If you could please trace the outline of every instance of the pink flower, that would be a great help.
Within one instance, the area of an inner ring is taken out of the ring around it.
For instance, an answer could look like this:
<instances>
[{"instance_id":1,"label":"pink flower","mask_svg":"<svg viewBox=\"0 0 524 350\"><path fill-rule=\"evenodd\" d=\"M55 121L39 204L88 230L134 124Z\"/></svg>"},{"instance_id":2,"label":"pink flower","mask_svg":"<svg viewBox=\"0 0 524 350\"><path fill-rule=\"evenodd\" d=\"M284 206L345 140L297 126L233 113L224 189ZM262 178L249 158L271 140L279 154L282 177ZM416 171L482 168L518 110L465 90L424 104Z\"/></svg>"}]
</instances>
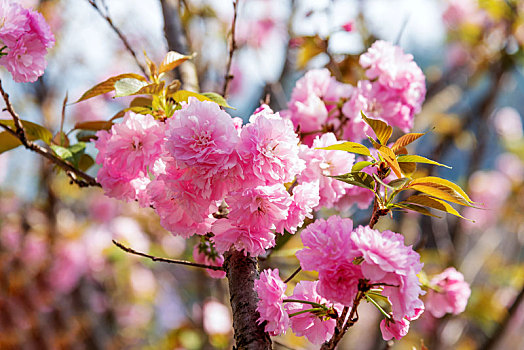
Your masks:
<instances>
[{"instance_id":1,"label":"pink flower","mask_svg":"<svg viewBox=\"0 0 524 350\"><path fill-rule=\"evenodd\" d=\"M320 198L318 207L332 207L346 192L350 185L330 177L329 176L345 174L350 171L355 159L353 154L343 151L338 151L320 150L315 148L330 146L339 143L336 139L335 135L331 133L326 133L321 136L316 138L313 142L312 148L302 145L300 149L300 157L306 162L307 166L305 170L298 176L299 183L319 181L319 190Z\"/></svg>"},{"instance_id":2,"label":"pink flower","mask_svg":"<svg viewBox=\"0 0 524 350\"><path fill-rule=\"evenodd\" d=\"M97 175L97 180L101 185L106 196L122 200L129 202L134 201L142 197L145 192L146 188L150 181L149 177L144 176L142 172L136 177L132 177L114 168L108 167L101 167Z\"/></svg>"},{"instance_id":3,"label":"pink flower","mask_svg":"<svg viewBox=\"0 0 524 350\"><path fill-rule=\"evenodd\" d=\"M405 336L406 336L409 330L410 322L404 318L396 321L395 320L383 319L380 324L380 329L382 333L382 336L385 341L391 340L393 338L399 340Z\"/></svg>"},{"instance_id":4,"label":"pink flower","mask_svg":"<svg viewBox=\"0 0 524 350\"><path fill-rule=\"evenodd\" d=\"M343 107L343 113L349 118L349 122L345 129L344 138L353 141L358 141L364 137L367 131L359 115L362 110L369 117L378 118L386 121L389 125L396 126L406 132L412 128L414 114L418 113L424 100L426 91L424 74L413 60L413 55L405 54L401 48L390 43L378 40L370 47L367 52L361 55L359 62L366 70L366 75L371 81L363 80L359 81L356 90L349 101Z\"/></svg>"},{"instance_id":5,"label":"pink flower","mask_svg":"<svg viewBox=\"0 0 524 350\"><path fill-rule=\"evenodd\" d=\"M234 123L231 117L219 107L216 103L190 98L187 106L176 112L174 116L168 120L166 135L166 148L174 158L180 167L196 167L205 171L209 178L220 170L232 168L236 163L232 157L239 139Z\"/></svg>"},{"instance_id":6,"label":"pink flower","mask_svg":"<svg viewBox=\"0 0 524 350\"><path fill-rule=\"evenodd\" d=\"M207 265L214 266L222 266L224 261L223 255L219 254L215 251L214 247L211 246L210 242L202 242L195 245L193 251L193 257L195 262ZM206 272L213 278L218 278L218 279L226 277L226 272L222 271L207 269L206 268Z\"/></svg>"},{"instance_id":7,"label":"pink flower","mask_svg":"<svg viewBox=\"0 0 524 350\"><path fill-rule=\"evenodd\" d=\"M306 227L301 233L302 242L305 248L297 252L296 255L303 270L315 270L319 271L338 262L343 257L347 257L351 260L359 255L354 244L351 240L351 232L353 229L353 220L346 218L341 218L337 216L330 216L327 220L319 219Z\"/></svg>"},{"instance_id":8,"label":"pink flower","mask_svg":"<svg viewBox=\"0 0 524 350\"><path fill-rule=\"evenodd\" d=\"M332 261L327 263L325 267L319 270L319 284L317 288L319 294L328 299L346 306L351 306L358 291L359 280L364 279L361 268L350 260L349 258L353 255L349 254L349 257L340 257L340 262Z\"/></svg>"},{"instance_id":9,"label":"pink flower","mask_svg":"<svg viewBox=\"0 0 524 350\"><path fill-rule=\"evenodd\" d=\"M335 319L324 316L320 316L310 313L304 313L290 317L290 327L297 336L304 336L313 344L319 345L331 338L334 333L336 323ZM301 281L294 287L293 295L289 298L313 302L323 305L329 308L334 307L340 313L344 307L338 303L334 305L326 299L320 296L317 292L318 281ZM295 302L291 303L285 303L285 310L290 314L313 308L311 305Z\"/></svg>"},{"instance_id":10,"label":"pink flower","mask_svg":"<svg viewBox=\"0 0 524 350\"><path fill-rule=\"evenodd\" d=\"M285 114L287 118L291 119L295 127L299 127L301 132L307 133L321 130L324 124L331 123L334 127L338 126L338 112L329 114L331 110L335 108L340 99L348 99L352 93L352 88L350 85L339 83L332 77L327 69L309 70L302 78L298 80L293 90L288 106L288 110ZM310 137L306 137L304 141L309 146L315 135Z\"/></svg>"},{"instance_id":11,"label":"pink flower","mask_svg":"<svg viewBox=\"0 0 524 350\"><path fill-rule=\"evenodd\" d=\"M457 28L466 23L481 24L487 21L489 17L484 11L480 9L477 1L473 0L448 0L448 6L442 16L444 23L448 26L453 28Z\"/></svg>"},{"instance_id":12,"label":"pink flower","mask_svg":"<svg viewBox=\"0 0 524 350\"><path fill-rule=\"evenodd\" d=\"M0 30L0 47L6 46L5 50L0 58L0 64L5 66L10 72L16 82L34 82L38 77L42 75L47 64L45 57L46 51L54 45L54 37L48 25L41 14L37 12L25 9L16 3L3 0L0 3L0 23L2 23Z\"/></svg>"},{"instance_id":13,"label":"pink flower","mask_svg":"<svg viewBox=\"0 0 524 350\"><path fill-rule=\"evenodd\" d=\"M429 289L426 301L426 308L433 316L438 318L442 317L447 313L458 314L464 311L466 307L468 299L471 293L471 290L468 283L464 281L464 276L453 267L449 267L440 274L434 277L430 282L430 286L435 286L435 289L431 288Z\"/></svg>"},{"instance_id":14,"label":"pink flower","mask_svg":"<svg viewBox=\"0 0 524 350\"><path fill-rule=\"evenodd\" d=\"M193 234L197 234L201 235L210 232L212 223L214 220L210 215L218 210L216 202L202 196L199 191L192 182L190 178L184 177L185 173L185 169L178 169L171 163L166 170L166 174L161 174L147 186L147 192L150 200L160 218L160 222L163 227L174 234L187 238Z\"/></svg>"},{"instance_id":15,"label":"pink flower","mask_svg":"<svg viewBox=\"0 0 524 350\"><path fill-rule=\"evenodd\" d=\"M272 185L276 183L283 183L290 182L295 178L296 174L301 172L305 166L304 161L298 157L299 149L298 145L299 140L293 129L291 122L283 119L277 114L263 112L252 116L249 123L242 128L241 137L238 149L244 174L246 177L246 185Z\"/></svg>"},{"instance_id":16,"label":"pink flower","mask_svg":"<svg viewBox=\"0 0 524 350\"><path fill-rule=\"evenodd\" d=\"M7 55L0 57L0 64L5 66L12 75L15 82L32 82L36 81L38 77L42 75L47 64L45 57L46 51L45 47L35 34L26 34L19 38L15 45L9 48Z\"/></svg>"},{"instance_id":17,"label":"pink flower","mask_svg":"<svg viewBox=\"0 0 524 350\"><path fill-rule=\"evenodd\" d=\"M411 246L404 246L404 236L388 230L382 232L372 229L368 226L358 226L351 234L351 238L364 260L361 264L363 275L372 282L379 282L388 274L396 274L406 276L420 272L423 266L420 262L420 255L414 251Z\"/></svg>"},{"instance_id":18,"label":"pink flower","mask_svg":"<svg viewBox=\"0 0 524 350\"><path fill-rule=\"evenodd\" d=\"M213 223L211 230L215 236L211 238L211 241L215 243L216 248L219 253L225 253L232 245L239 251L243 251L245 255L257 256L263 254L268 249L275 245L275 234L271 231L267 229L260 229L242 225L233 225L229 219L219 219Z\"/></svg>"},{"instance_id":19,"label":"pink flower","mask_svg":"<svg viewBox=\"0 0 524 350\"><path fill-rule=\"evenodd\" d=\"M0 22L2 25L0 28L0 42L8 46L13 46L19 38L29 30L28 11L17 3L10 0L0 0Z\"/></svg>"},{"instance_id":20,"label":"pink flower","mask_svg":"<svg viewBox=\"0 0 524 350\"><path fill-rule=\"evenodd\" d=\"M163 152L164 134L161 124L150 115L141 115L130 112L124 117L123 123L114 125L110 131L101 130L97 132L98 140L94 143L99 152L95 160L110 172L117 172L130 178L134 178L141 174L147 174L147 168L153 165Z\"/></svg>"},{"instance_id":21,"label":"pink flower","mask_svg":"<svg viewBox=\"0 0 524 350\"><path fill-rule=\"evenodd\" d=\"M231 220L233 225L250 227L256 230L267 230L274 229L278 224L286 219L291 202L291 198L283 184L276 184L271 186L260 186L253 188L248 188L238 192L231 193L226 199L230 209L228 217Z\"/></svg>"},{"instance_id":22,"label":"pink flower","mask_svg":"<svg viewBox=\"0 0 524 350\"><path fill-rule=\"evenodd\" d=\"M287 297L284 295L287 285L280 279L278 269L266 269L260 275L260 279L256 280L254 287L259 299L257 310L260 315L258 322L260 324L266 322L265 331L274 336L285 333L289 325L289 317L283 306L283 300Z\"/></svg>"},{"instance_id":23,"label":"pink flower","mask_svg":"<svg viewBox=\"0 0 524 350\"><path fill-rule=\"evenodd\" d=\"M319 193L319 181L312 182L306 182L295 186L292 191L293 195L291 204L289 208L288 216L286 220L281 222L279 226L277 226L276 232L283 232L284 229L291 233L295 233L299 227L301 227L304 222L305 218L313 218L312 212L314 208L318 206L320 198Z\"/></svg>"}]
</instances>

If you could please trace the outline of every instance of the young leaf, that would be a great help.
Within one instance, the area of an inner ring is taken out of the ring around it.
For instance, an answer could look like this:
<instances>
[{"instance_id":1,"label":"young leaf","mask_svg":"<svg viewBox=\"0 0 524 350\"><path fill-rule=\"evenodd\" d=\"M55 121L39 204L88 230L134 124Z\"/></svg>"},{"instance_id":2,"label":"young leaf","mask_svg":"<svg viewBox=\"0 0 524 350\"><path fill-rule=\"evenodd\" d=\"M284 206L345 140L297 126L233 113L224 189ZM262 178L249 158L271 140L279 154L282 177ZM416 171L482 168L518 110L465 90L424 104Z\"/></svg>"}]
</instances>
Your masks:
<instances>
[{"instance_id":1,"label":"young leaf","mask_svg":"<svg viewBox=\"0 0 524 350\"><path fill-rule=\"evenodd\" d=\"M402 178L402 172L399 164L397 160L396 156L391 149L386 146L380 144L378 150L379 152L398 178Z\"/></svg>"},{"instance_id":2,"label":"young leaf","mask_svg":"<svg viewBox=\"0 0 524 350\"><path fill-rule=\"evenodd\" d=\"M91 166L95 164L95 162L93 158L89 155L84 153L81 156L78 163L78 168L83 171L87 171Z\"/></svg>"},{"instance_id":3,"label":"young leaf","mask_svg":"<svg viewBox=\"0 0 524 350\"><path fill-rule=\"evenodd\" d=\"M21 145L21 143L18 138L17 138L11 134L6 131L2 131L4 132L0 132L0 154L15 148Z\"/></svg>"},{"instance_id":4,"label":"young leaf","mask_svg":"<svg viewBox=\"0 0 524 350\"><path fill-rule=\"evenodd\" d=\"M427 208L417 205L408 203L404 203L400 202L402 203L396 203L392 204L392 208L397 208L406 209L420 213L424 215L432 217L440 218L442 217L432 214Z\"/></svg>"},{"instance_id":5,"label":"young leaf","mask_svg":"<svg viewBox=\"0 0 524 350\"><path fill-rule=\"evenodd\" d=\"M354 164L351 170L351 172L358 172L365 168L365 167L369 166L373 164L373 162L367 161L361 161Z\"/></svg>"},{"instance_id":6,"label":"young leaf","mask_svg":"<svg viewBox=\"0 0 524 350\"><path fill-rule=\"evenodd\" d=\"M388 141L392 134L393 128L386 123L382 121L377 119L373 119L369 118L361 111L361 115L363 119L373 130L379 141L384 146Z\"/></svg>"},{"instance_id":7,"label":"young leaf","mask_svg":"<svg viewBox=\"0 0 524 350\"><path fill-rule=\"evenodd\" d=\"M416 170L416 163L406 162L400 162L399 165L402 172L406 177L411 177L411 176Z\"/></svg>"},{"instance_id":8,"label":"young leaf","mask_svg":"<svg viewBox=\"0 0 524 350\"><path fill-rule=\"evenodd\" d=\"M400 163L403 162L418 163L422 163L436 165L445 167L451 169L451 167L437 162L427 158L417 155L402 155L397 157L397 161Z\"/></svg>"},{"instance_id":9,"label":"young leaf","mask_svg":"<svg viewBox=\"0 0 524 350\"><path fill-rule=\"evenodd\" d=\"M76 167L79 167L79 163L81 159L84 154L86 146L84 142L78 142L78 143L67 148L56 145L52 145L50 146L57 155L64 160L68 161Z\"/></svg>"},{"instance_id":10,"label":"young leaf","mask_svg":"<svg viewBox=\"0 0 524 350\"><path fill-rule=\"evenodd\" d=\"M124 78L119 80L114 83L115 97L119 97L132 95L137 93L141 89L146 86L148 86L148 83L142 80L137 79L133 78Z\"/></svg>"},{"instance_id":11,"label":"young leaf","mask_svg":"<svg viewBox=\"0 0 524 350\"><path fill-rule=\"evenodd\" d=\"M126 78L131 78L145 82L147 82L145 78L137 74L131 73L127 73L125 74L121 74L110 78L96 85L84 93L75 103L77 103L91 98L100 95L113 91L115 83L120 80Z\"/></svg>"},{"instance_id":12,"label":"young leaf","mask_svg":"<svg viewBox=\"0 0 524 350\"><path fill-rule=\"evenodd\" d=\"M171 70L175 68L184 62L189 59L193 59L194 55L184 55L174 51L171 51L166 54L158 70L159 73L163 73Z\"/></svg>"},{"instance_id":13,"label":"young leaf","mask_svg":"<svg viewBox=\"0 0 524 350\"><path fill-rule=\"evenodd\" d=\"M319 148L316 149L331 150L337 150L349 152L367 156L371 156L371 154L368 148L358 143L352 142L346 142L338 144L337 144L325 147Z\"/></svg>"},{"instance_id":14,"label":"young leaf","mask_svg":"<svg viewBox=\"0 0 524 350\"><path fill-rule=\"evenodd\" d=\"M106 121L100 120L98 121L89 121L77 123L75 124L74 129L90 130L94 131L103 130L110 130L113 124L111 121Z\"/></svg>"},{"instance_id":15,"label":"young leaf","mask_svg":"<svg viewBox=\"0 0 524 350\"><path fill-rule=\"evenodd\" d=\"M306 36L301 38L303 41L299 48L296 60L297 66L300 70L304 69L309 61L314 57L326 50L326 43L318 34L314 36Z\"/></svg>"},{"instance_id":16,"label":"young leaf","mask_svg":"<svg viewBox=\"0 0 524 350\"><path fill-rule=\"evenodd\" d=\"M375 183L371 175L363 172L351 172L346 174L335 176L329 176L343 182L353 185L369 189L373 191L375 186Z\"/></svg>"},{"instance_id":17,"label":"young leaf","mask_svg":"<svg viewBox=\"0 0 524 350\"><path fill-rule=\"evenodd\" d=\"M405 189L413 189L427 194L434 197L454 203L459 204L464 206L468 206L473 207L473 205L460 194L451 187L440 183L432 182L428 182L416 183L414 179Z\"/></svg>"},{"instance_id":18,"label":"young leaf","mask_svg":"<svg viewBox=\"0 0 524 350\"><path fill-rule=\"evenodd\" d=\"M457 185L450 181L437 177L427 176L429 177L423 177L413 180L412 184L416 184L431 183L440 184L448 187L454 190L460 194L468 203L474 203L462 189Z\"/></svg>"},{"instance_id":19,"label":"young leaf","mask_svg":"<svg viewBox=\"0 0 524 350\"><path fill-rule=\"evenodd\" d=\"M411 179L410 178L402 177L404 178L395 179L389 182L388 185L388 186L393 188L396 190L397 190L404 187L405 185L411 181Z\"/></svg>"},{"instance_id":20,"label":"young leaf","mask_svg":"<svg viewBox=\"0 0 524 350\"><path fill-rule=\"evenodd\" d=\"M162 81L158 83L147 84L149 85L144 86L134 93L130 94L133 95L155 95L160 93L164 88L165 83L166 82Z\"/></svg>"},{"instance_id":21,"label":"young leaf","mask_svg":"<svg viewBox=\"0 0 524 350\"><path fill-rule=\"evenodd\" d=\"M224 97L216 93L212 92L204 92L206 93L202 93L202 95L208 98L212 101L216 103L220 106L228 108L234 109L233 107L229 106L227 102Z\"/></svg>"},{"instance_id":22,"label":"young leaf","mask_svg":"<svg viewBox=\"0 0 524 350\"><path fill-rule=\"evenodd\" d=\"M398 138L395 142L391 148L393 152L397 153L397 151L413 142L422 136L426 134L424 133L408 133Z\"/></svg>"},{"instance_id":23,"label":"young leaf","mask_svg":"<svg viewBox=\"0 0 524 350\"><path fill-rule=\"evenodd\" d=\"M416 204L435 209L454 215L463 219L470 220L465 218L459 214L457 210L453 208L450 204L441 200L425 195L414 195L409 197L405 200L399 203L411 203Z\"/></svg>"},{"instance_id":24,"label":"young leaf","mask_svg":"<svg viewBox=\"0 0 524 350\"><path fill-rule=\"evenodd\" d=\"M90 142L97 139L97 136L96 136L94 131L90 131L82 130L76 134L76 137L77 141L88 142Z\"/></svg>"},{"instance_id":25,"label":"young leaf","mask_svg":"<svg viewBox=\"0 0 524 350\"><path fill-rule=\"evenodd\" d=\"M38 124L25 120L21 120L22 125L24 129L27 139L31 141L37 140L41 140L48 144L52 141L53 135L49 130L42 126ZM0 120L0 124L7 126L14 130L15 128L13 120L9 119L10 120Z\"/></svg>"},{"instance_id":26,"label":"young leaf","mask_svg":"<svg viewBox=\"0 0 524 350\"><path fill-rule=\"evenodd\" d=\"M130 104L130 107L151 107L152 103L152 99L147 97L137 97L133 99Z\"/></svg>"}]
</instances>

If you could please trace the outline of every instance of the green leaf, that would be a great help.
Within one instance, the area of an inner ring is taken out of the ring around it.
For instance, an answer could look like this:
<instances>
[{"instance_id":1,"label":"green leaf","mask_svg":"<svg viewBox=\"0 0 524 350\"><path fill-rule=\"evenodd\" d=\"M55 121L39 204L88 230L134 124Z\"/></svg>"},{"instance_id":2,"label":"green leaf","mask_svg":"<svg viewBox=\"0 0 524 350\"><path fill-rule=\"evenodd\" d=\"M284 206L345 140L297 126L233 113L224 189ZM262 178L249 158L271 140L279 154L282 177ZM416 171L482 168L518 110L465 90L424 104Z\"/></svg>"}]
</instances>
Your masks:
<instances>
[{"instance_id":1,"label":"green leaf","mask_svg":"<svg viewBox=\"0 0 524 350\"><path fill-rule=\"evenodd\" d=\"M371 156L371 154L368 148L358 143L347 141L349 142L345 142L325 147L317 148L315 149L330 150L337 150L349 152L367 156Z\"/></svg>"},{"instance_id":2,"label":"green leaf","mask_svg":"<svg viewBox=\"0 0 524 350\"><path fill-rule=\"evenodd\" d=\"M429 164L441 166L451 169L451 167L437 162L427 158L417 155L402 155L397 157L397 160L400 164L400 162L421 163Z\"/></svg>"},{"instance_id":3,"label":"green leaf","mask_svg":"<svg viewBox=\"0 0 524 350\"><path fill-rule=\"evenodd\" d=\"M373 191L375 186L375 183L372 176L366 173L362 172L351 172L346 174L335 176L329 176L343 182L360 187L369 189Z\"/></svg>"},{"instance_id":4,"label":"green leaf","mask_svg":"<svg viewBox=\"0 0 524 350\"><path fill-rule=\"evenodd\" d=\"M119 80L114 83L115 97L129 96L135 94L139 91L144 87L149 85L148 83L142 80L137 79L133 78L124 78Z\"/></svg>"},{"instance_id":5,"label":"green leaf","mask_svg":"<svg viewBox=\"0 0 524 350\"><path fill-rule=\"evenodd\" d=\"M181 64L185 61L194 57L194 53L193 55L184 55L174 51L171 51L166 54L158 70L159 73L163 73L171 70L175 68Z\"/></svg>"},{"instance_id":6,"label":"green leaf","mask_svg":"<svg viewBox=\"0 0 524 350\"><path fill-rule=\"evenodd\" d=\"M20 120L25 131L26 136L29 141L41 140L48 144L52 141L53 135L49 130L42 126L35 123L24 120ZM21 142L17 138L6 131L0 133L1 136L0 141L0 153L4 152L17 147L21 145ZM11 118L7 120L0 120L0 124L2 124L9 127L13 130L15 130L14 122Z\"/></svg>"},{"instance_id":7,"label":"green leaf","mask_svg":"<svg viewBox=\"0 0 524 350\"><path fill-rule=\"evenodd\" d=\"M78 168L79 167L79 163L81 159L84 154L86 146L84 142L78 142L78 143L66 148L61 146L55 145L51 145L52 150L57 154L57 156L64 160L69 162Z\"/></svg>"},{"instance_id":8,"label":"green leaf","mask_svg":"<svg viewBox=\"0 0 524 350\"><path fill-rule=\"evenodd\" d=\"M388 186L397 190L403 187L412 180L410 178L402 177L404 178L395 179L389 182L388 185Z\"/></svg>"},{"instance_id":9,"label":"green leaf","mask_svg":"<svg viewBox=\"0 0 524 350\"><path fill-rule=\"evenodd\" d=\"M77 123L75 124L74 129L89 130L95 131L102 130L110 130L113 124L111 121L97 120L99 121L89 121Z\"/></svg>"},{"instance_id":10,"label":"green leaf","mask_svg":"<svg viewBox=\"0 0 524 350\"><path fill-rule=\"evenodd\" d=\"M400 203L411 203L416 204L435 209L454 215L463 219L472 221L472 220L465 218L459 214L457 210L453 208L450 204L446 202L430 196L424 195L414 195L409 197Z\"/></svg>"},{"instance_id":11,"label":"green leaf","mask_svg":"<svg viewBox=\"0 0 524 350\"><path fill-rule=\"evenodd\" d=\"M15 148L21 145L21 143L18 138L17 138L11 134L6 131L2 131L4 132L0 132L0 154Z\"/></svg>"},{"instance_id":12,"label":"green leaf","mask_svg":"<svg viewBox=\"0 0 524 350\"><path fill-rule=\"evenodd\" d=\"M202 95L206 97L212 101L216 103L220 106L233 109L236 109L232 107L228 105L228 104L224 97L216 93L212 92L205 92L200 95Z\"/></svg>"},{"instance_id":13,"label":"green leaf","mask_svg":"<svg viewBox=\"0 0 524 350\"><path fill-rule=\"evenodd\" d=\"M130 78L146 82L145 78L137 74L131 73L119 74L121 75L114 76L96 85L84 93L76 102L77 103L91 98L100 95L113 91L115 89L114 84L118 81L125 78Z\"/></svg>"},{"instance_id":14,"label":"green leaf","mask_svg":"<svg viewBox=\"0 0 524 350\"><path fill-rule=\"evenodd\" d=\"M351 170L351 172L358 172L365 168L366 167L371 165L374 164L373 162L369 161L361 161L354 164Z\"/></svg>"},{"instance_id":15,"label":"green leaf","mask_svg":"<svg viewBox=\"0 0 524 350\"><path fill-rule=\"evenodd\" d=\"M361 110L361 115L364 121L372 128L380 143L383 145L387 144L387 143L393 132L393 128L386 123L380 120L376 119L368 118Z\"/></svg>"},{"instance_id":16,"label":"green leaf","mask_svg":"<svg viewBox=\"0 0 524 350\"><path fill-rule=\"evenodd\" d=\"M93 158L89 155L84 153L81 156L78 163L78 168L83 171L87 171L91 166L95 164L95 162Z\"/></svg>"}]
</instances>

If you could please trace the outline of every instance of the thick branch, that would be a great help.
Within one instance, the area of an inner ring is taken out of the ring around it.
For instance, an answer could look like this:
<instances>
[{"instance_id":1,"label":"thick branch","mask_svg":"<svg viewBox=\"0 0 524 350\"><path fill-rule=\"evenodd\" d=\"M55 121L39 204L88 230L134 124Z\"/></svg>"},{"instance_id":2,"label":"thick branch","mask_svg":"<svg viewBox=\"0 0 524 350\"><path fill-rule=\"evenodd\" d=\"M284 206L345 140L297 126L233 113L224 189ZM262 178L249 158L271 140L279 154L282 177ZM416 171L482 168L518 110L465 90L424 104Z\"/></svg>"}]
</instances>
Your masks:
<instances>
[{"instance_id":1,"label":"thick branch","mask_svg":"<svg viewBox=\"0 0 524 350\"><path fill-rule=\"evenodd\" d=\"M224 78L223 93L224 98L227 98L229 90L230 83L233 78L234 80L234 75L231 75L231 70L233 55L237 47L235 37L235 32L238 10L238 0L233 0L233 8L234 10L230 36L229 53L226 71Z\"/></svg>"},{"instance_id":2,"label":"thick branch","mask_svg":"<svg viewBox=\"0 0 524 350\"><path fill-rule=\"evenodd\" d=\"M6 125L0 124L1 127L20 141L24 147L41 155L49 160L64 170L71 180L73 182L81 187L96 186L100 187L100 184L92 177L56 156L48 150L27 139L22 123L18 115L15 111L9 99L9 96L3 88L1 80L0 81L0 92L6 104L6 110L11 116L14 122L15 130L13 130Z\"/></svg>"},{"instance_id":3,"label":"thick branch","mask_svg":"<svg viewBox=\"0 0 524 350\"><path fill-rule=\"evenodd\" d=\"M224 264L229 284L230 301L232 309L233 319L234 336L236 344L234 349L248 349L252 350L267 349L271 349L271 340L268 334L264 330L264 324L258 325L259 314L256 310L258 297L254 289L254 281L259 278L256 258L246 256L242 253L233 249L225 254L225 260Z\"/></svg>"},{"instance_id":4,"label":"thick branch","mask_svg":"<svg viewBox=\"0 0 524 350\"><path fill-rule=\"evenodd\" d=\"M137 65L143 73L143 74L147 76L147 72L145 68L139 60L135 52L132 48L127 39L123 34L114 24L106 8L106 13L104 13L96 3L95 0L87 0L90 5L99 13L101 17L105 19L112 29L117 35L124 45L128 51L133 57Z\"/></svg>"},{"instance_id":5,"label":"thick branch","mask_svg":"<svg viewBox=\"0 0 524 350\"><path fill-rule=\"evenodd\" d=\"M131 248L127 247L120 243L112 239L113 244L124 251L128 253L148 258L154 261L164 262L189 266L204 268L216 271L224 271L224 268L220 266L214 266L197 263L192 262L184 260L172 259L154 256L145 253L139 252Z\"/></svg>"},{"instance_id":6,"label":"thick branch","mask_svg":"<svg viewBox=\"0 0 524 350\"><path fill-rule=\"evenodd\" d=\"M182 54L190 54L188 42L180 17L179 11L178 0L160 0L164 22L164 32L169 50L178 52ZM197 72L194 63L190 61L186 61L174 70L175 77L181 81L184 89L198 92L199 88Z\"/></svg>"}]
</instances>

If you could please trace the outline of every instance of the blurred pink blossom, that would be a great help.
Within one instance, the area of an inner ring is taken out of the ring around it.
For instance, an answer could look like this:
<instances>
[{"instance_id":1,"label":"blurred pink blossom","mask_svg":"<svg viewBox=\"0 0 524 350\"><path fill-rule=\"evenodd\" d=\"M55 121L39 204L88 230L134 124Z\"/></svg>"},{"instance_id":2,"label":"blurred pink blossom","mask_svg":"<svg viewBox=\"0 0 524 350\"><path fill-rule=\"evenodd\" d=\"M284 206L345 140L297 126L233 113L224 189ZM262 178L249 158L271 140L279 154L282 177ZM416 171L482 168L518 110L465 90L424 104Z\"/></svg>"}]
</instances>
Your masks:
<instances>
[{"instance_id":1,"label":"blurred pink blossom","mask_svg":"<svg viewBox=\"0 0 524 350\"><path fill-rule=\"evenodd\" d=\"M430 282L430 286L435 286L435 289L430 287L426 300L426 308L433 316L438 318L442 317L447 313L458 314L464 311L466 307L468 299L471 293L471 290L468 283L464 281L464 276L453 267L449 267L440 274L434 277Z\"/></svg>"}]
</instances>

